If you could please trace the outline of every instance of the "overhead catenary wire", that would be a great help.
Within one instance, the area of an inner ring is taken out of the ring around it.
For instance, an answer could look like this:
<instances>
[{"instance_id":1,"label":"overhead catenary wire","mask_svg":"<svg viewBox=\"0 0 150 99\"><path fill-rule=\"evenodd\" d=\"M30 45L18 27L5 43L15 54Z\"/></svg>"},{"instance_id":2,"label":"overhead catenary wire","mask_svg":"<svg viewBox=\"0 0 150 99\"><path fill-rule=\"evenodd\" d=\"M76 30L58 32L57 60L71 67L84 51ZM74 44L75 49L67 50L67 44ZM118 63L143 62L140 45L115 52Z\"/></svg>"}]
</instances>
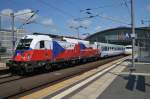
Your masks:
<instances>
[{"instance_id":1,"label":"overhead catenary wire","mask_svg":"<svg viewBox=\"0 0 150 99\"><path fill-rule=\"evenodd\" d=\"M89 10L94 10L106 8L109 8L117 6L122 6L122 4L123 4L128 7L128 3L124 0L123 2L125 3L123 3L119 4L121 3L117 4L116 3L114 4L110 4L101 6L95 7L90 8L89 6L89 8L80 10L80 12L83 12ZM130 12L130 9L129 10Z\"/></svg>"},{"instance_id":2,"label":"overhead catenary wire","mask_svg":"<svg viewBox=\"0 0 150 99\"><path fill-rule=\"evenodd\" d=\"M99 6L97 7L84 9L79 11L82 12L89 10L95 10L103 8L113 7L117 5L111 4L109 5Z\"/></svg>"},{"instance_id":3,"label":"overhead catenary wire","mask_svg":"<svg viewBox=\"0 0 150 99\"><path fill-rule=\"evenodd\" d=\"M39 0L37 1L48 7L54 9L58 12L66 16L71 17L75 17L73 15L61 9L56 7L51 4L46 2L43 0Z\"/></svg>"},{"instance_id":4,"label":"overhead catenary wire","mask_svg":"<svg viewBox=\"0 0 150 99\"><path fill-rule=\"evenodd\" d=\"M124 24L128 25L132 25L128 23L114 18L107 16L97 15L100 17L104 19L107 19L115 22Z\"/></svg>"},{"instance_id":5,"label":"overhead catenary wire","mask_svg":"<svg viewBox=\"0 0 150 99\"><path fill-rule=\"evenodd\" d=\"M26 20L25 21L22 25L21 24L19 28L25 25L26 24L28 24L32 22L31 20L37 13L38 11L39 13L39 10L35 10L37 11L33 11L35 12Z\"/></svg>"},{"instance_id":6,"label":"overhead catenary wire","mask_svg":"<svg viewBox=\"0 0 150 99\"><path fill-rule=\"evenodd\" d=\"M93 12L92 11L96 9L102 8L116 6L112 4L111 5L103 6L101 6L93 8L87 8L80 11L83 12L87 14L88 16L89 17L77 18L74 20L79 20L79 21L83 20L87 20L87 19L96 17L100 17L104 19L110 20L114 22L121 23L121 24L132 25L124 21L117 19L114 18L109 16L105 16L100 14L93 14ZM125 5L128 10L129 16L130 14L130 9L128 5L128 2L125 0L123 0L123 2L122 4L121 2L121 7L123 3ZM119 4L120 6L120 3Z\"/></svg>"},{"instance_id":7,"label":"overhead catenary wire","mask_svg":"<svg viewBox=\"0 0 150 99\"><path fill-rule=\"evenodd\" d=\"M131 16L130 8L128 4L127 0L123 0L123 4L126 6L129 16Z\"/></svg>"},{"instance_id":8,"label":"overhead catenary wire","mask_svg":"<svg viewBox=\"0 0 150 99\"><path fill-rule=\"evenodd\" d=\"M104 19L110 20L114 22L120 23L128 25L132 25L128 23L114 18L113 17L105 16L98 14L96 15L91 15L87 17L79 18L74 19L74 20L79 21L87 20L88 19L96 17L100 17Z\"/></svg>"},{"instance_id":9,"label":"overhead catenary wire","mask_svg":"<svg viewBox=\"0 0 150 99\"><path fill-rule=\"evenodd\" d=\"M73 1L68 0L64 0L65 2L76 7L76 8L80 10L81 8L81 6L76 3L71 2Z\"/></svg>"},{"instance_id":10,"label":"overhead catenary wire","mask_svg":"<svg viewBox=\"0 0 150 99\"><path fill-rule=\"evenodd\" d=\"M20 20L24 21L23 24L22 23L19 27L19 30L23 25L31 23L30 21L35 15L39 10L35 10L37 11L33 11L24 13L17 14L13 12L14 16L15 17ZM25 18L18 17L16 16L25 15L29 13L32 13L31 17L30 15L29 18L25 19ZM11 14L9 15L4 14L0 13L1 16L4 16L11 17Z\"/></svg>"},{"instance_id":11,"label":"overhead catenary wire","mask_svg":"<svg viewBox=\"0 0 150 99\"><path fill-rule=\"evenodd\" d=\"M25 18L18 17L18 16L23 15L25 15L29 13L33 13L33 15L29 16L28 21L32 18L34 14L34 12L37 12L38 10L34 11L28 12L25 13L17 14L14 13L14 16L18 19L25 21L27 21ZM6 14L4 14L0 13L0 16L4 16L11 17L11 13L10 15Z\"/></svg>"}]
</instances>

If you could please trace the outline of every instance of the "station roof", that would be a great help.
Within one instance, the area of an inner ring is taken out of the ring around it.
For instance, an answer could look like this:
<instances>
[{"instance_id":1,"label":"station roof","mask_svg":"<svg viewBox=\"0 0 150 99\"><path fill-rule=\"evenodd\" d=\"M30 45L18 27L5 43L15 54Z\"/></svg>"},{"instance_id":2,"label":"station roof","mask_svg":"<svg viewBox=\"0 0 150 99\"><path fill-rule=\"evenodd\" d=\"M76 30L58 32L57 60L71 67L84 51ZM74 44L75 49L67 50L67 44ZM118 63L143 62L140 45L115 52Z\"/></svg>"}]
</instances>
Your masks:
<instances>
[{"instance_id":1,"label":"station roof","mask_svg":"<svg viewBox=\"0 0 150 99\"><path fill-rule=\"evenodd\" d=\"M131 30L131 28L129 27L118 27L109 29L101 31L100 31L88 36L86 39L87 39L91 37L95 36L102 33L105 33L116 30L121 30L126 29L127 30ZM138 30L150 31L150 27L139 27L135 28L136 32Z\"/></svg>"}]
</instances>

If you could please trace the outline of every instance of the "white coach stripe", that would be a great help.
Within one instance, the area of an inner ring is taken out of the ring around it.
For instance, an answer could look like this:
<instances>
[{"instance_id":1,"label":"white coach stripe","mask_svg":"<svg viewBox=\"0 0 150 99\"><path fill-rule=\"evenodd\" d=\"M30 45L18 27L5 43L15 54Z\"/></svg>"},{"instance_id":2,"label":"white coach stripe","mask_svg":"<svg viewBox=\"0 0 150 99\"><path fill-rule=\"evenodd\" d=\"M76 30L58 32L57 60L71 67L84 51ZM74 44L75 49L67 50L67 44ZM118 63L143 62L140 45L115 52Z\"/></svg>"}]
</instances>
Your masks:
<instances>
[{"instance_id":1,"label":"white coach stripe","mask_svg":"<svg viewBox=\"0 0 150 99\"><path fill-rule=\"evenodd\" d=\"M82 82L68 89L53 97L50 99L60 99L74 91L78 89L89 82L90 82L101 75L110 70L116 66L118 66L116 65L122 62L119 62L115 65L111 65L113 66L109 67L102 71L89 78Z\"/></svg>"}]
</instances>

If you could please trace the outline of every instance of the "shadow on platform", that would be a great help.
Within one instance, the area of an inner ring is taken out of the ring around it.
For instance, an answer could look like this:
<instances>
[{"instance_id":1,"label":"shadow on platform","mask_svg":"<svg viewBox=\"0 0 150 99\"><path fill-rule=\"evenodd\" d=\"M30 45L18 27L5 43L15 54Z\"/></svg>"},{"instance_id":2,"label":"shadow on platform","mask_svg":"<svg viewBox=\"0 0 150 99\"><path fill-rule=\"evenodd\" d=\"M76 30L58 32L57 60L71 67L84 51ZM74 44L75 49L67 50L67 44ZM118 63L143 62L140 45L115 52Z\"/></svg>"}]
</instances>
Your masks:
<instances>
[{"instance_id":1,"label":"shadow on platform","mask_svg":"<svg viewBox=\"0 0 150 99\"><path fill-rule=\"evenodd\" d=\"M133 91L135 87L137 90L145 92L146 91L145 84L145 76L137 75L139 76L134 75L130 75L126 77L124 77L124 79L129 81L127 83L125 87L125 88L132 91Z\"/></svg>"},{"instance_id":2,"label":"shadow on platform","mask_svg":"<svg viewBox=\"0 0 150 99\"><path fill-rule=\"evenodd\" d=\"M136 89L140 91L145 92L146 91L146 87L144 86L149 86L150 88L150 84L146 83L145 82L145 76L141 75L132 75L132 74L125 76L116 74L112 72L108 72L110 73L118 76L119 77L123 78L124 80L128 80L127 84L126 84L125 88L131 91L134 91L132 90Z\"/></svg>"}]
</instances>

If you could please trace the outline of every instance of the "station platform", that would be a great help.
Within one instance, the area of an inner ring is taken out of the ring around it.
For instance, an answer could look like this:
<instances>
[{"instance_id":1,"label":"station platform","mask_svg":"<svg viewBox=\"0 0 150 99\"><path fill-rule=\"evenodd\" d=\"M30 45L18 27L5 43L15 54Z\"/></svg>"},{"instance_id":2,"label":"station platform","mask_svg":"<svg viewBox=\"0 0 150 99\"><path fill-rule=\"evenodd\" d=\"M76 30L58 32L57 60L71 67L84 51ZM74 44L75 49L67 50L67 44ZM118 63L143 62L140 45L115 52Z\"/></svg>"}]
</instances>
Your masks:
<instances>
[{"instance_id":1,"label":"station platform","mask_svg":"<svg viewBox=\"0 0 150 99\"><path fill-rule=\"evenodd\" d=\"M96 98L101 99L149 99L150 97L150 93L149 95L150 91L150 63L137 63L139 62L135 63L135 71L131 73L132 72L129 72L130 67L125 68L122 72L118 73L113 72L115 73L113 74L119 75L116 78L106 90Z\"/></svg>"},{"instance_id":2,"label":"station platform","mask_svg":"<svg viewBox=\"0 0 150 99\"><path fill-rule=\"evenodd\" d=\"M7 67L6 68L6 63L0 62L0 70L6 69Z\"/></svg>"},{"instance_id":3,"label":"station platform","mask_svg":"<svg viewBox=\"0 0 150 99\"><path fill-rule=\"evenodd\" d=\"M43 91L43 92L47 92L50 93L45 96L40 97L38 98L45 99L149 99L150 95L150 63L136 62L135 65L135 71L131 72L130 71L131 66L131 62L127 61L122 61L124 62L119 62L116 64L114 64L106 69L98 70L102 67L96 69L97 72L91 76L86 79L85 79L70 86L65 87L60 90L53 92L50 91L55 90L51 87L48 91L48 89ZM42 90L40 93L40 90L38 94L38 92L33 94L22 97L22 99L33 98L38 97L39 93L42 95ZM61 84L62 85L56 86L55 85L55 89L57 87L66 86Z\"/></svg>"},{"instance_id":4,"label":"station platform","mask_svg":"<svg viewBox=\"0 0 150 99\"><path fill-rule=\"evenodd\" d=\"M9 69L6 65L6 63L0 62L0 76L4 74L8 73L8 69Z\"/></svg>"}]
</instances>

